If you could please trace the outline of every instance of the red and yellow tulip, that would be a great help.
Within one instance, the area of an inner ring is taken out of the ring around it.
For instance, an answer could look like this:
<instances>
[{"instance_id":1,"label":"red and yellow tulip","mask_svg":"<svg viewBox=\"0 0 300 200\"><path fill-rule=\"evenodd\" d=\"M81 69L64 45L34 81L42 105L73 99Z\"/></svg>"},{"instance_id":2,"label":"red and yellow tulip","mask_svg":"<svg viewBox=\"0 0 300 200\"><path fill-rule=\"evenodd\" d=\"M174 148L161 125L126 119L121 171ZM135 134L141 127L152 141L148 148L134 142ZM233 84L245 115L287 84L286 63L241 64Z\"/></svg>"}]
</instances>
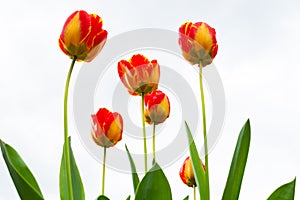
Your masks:
<instances>
[{"instance_id":1,"label":"red and yellow tulip","mask_svg":"<svg viewBox=\"0 0 300 200\"><path fill-rule=\"evenodd\" d=\"M137 54L132 56L130 60L122 60L118 62L118 73L121 80L123 84L131 95L139 95L146 94L153 91L157 89L160 76L160 67L156 60L149 61L146 57L140 54Z\"/></svg>"},{"instance_id":2,"label":"red and yellow tulip","mask_svg":"<svg viewBox=\"0 0 300 200\"><path fill-rule=\"evenodd\" d=\"M191 161L190 157L187 157L184 162L182 167L181 168L179 173L180 177L184 184L185 184L190 187L196 186L196 183L193 170ZM202 163L202 167L204 168L205 171L205 167Z\"/></svg>"},{"instance_id":3,"label":"red and yellow tulip","mask_svg":"<svg viewBox=\"0 0 300 200\"><path fill-rule=\"evenodd\" d=\"M152 92L145 95L145 119L148 124L153 124L151 123L157 124L162 123L169 117L170 111L170 104L168 96L161 91L160 90L156 90Z\"/></svg>"},{"instance_id":4,"label":"red and yellow tulip","mask_svg":"<svg viewBox=\"0 0 300 200\"><path fill-rule=\"evenodd\" d=\"M192 64L198 64L202 63L203 67L207 65L211 64L216 55L218 50L218 46L216 38L216 34L215 29L210 26L204 22L198 22L193 24L192 22L183 23L179 29L179 44L181 48L182 52L184 58Z\"/></svg>"},{"instance_id":5,"label":"red and yellow tulip","mask_svg":"<svg viewBox=\"0 0 300 200\"><path fill-rule=\"evenodd\" d=\"M93 122L92 131L92 137L96 144L103 147L111 147L113 146L122 139L123 125L123 121L122 117L119 113L115 112L110 112L108 109L104 108L100 108L98 112L94 115L92 115L92 124Z\"/></svg>"},{"instance_id":6,"label":"red and yellow tulip","mask_svg":"<svg viewBox=\"0 0 300 200\"><path fill-rule=\"evenodd\" d=\"M76 58L77 61L83 61L90 62L96 57L103 47L106 41L107 37L107 31L102 28L102 18L95 14L89 14L85 11L81 10L80 11L76 11L68 17L63 27L59 40L59 45L62 51L72 59Z\"/></svg>"}]
</instances>

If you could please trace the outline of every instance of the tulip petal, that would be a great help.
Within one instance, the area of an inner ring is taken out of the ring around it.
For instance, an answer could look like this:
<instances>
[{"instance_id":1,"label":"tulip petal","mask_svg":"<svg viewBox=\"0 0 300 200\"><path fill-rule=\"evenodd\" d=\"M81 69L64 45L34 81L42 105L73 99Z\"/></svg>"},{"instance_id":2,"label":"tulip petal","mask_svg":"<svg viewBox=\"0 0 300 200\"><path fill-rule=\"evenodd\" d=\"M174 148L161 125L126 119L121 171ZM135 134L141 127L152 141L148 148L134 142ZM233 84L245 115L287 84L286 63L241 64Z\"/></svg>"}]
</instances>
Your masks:
<instances>
[{"instance_id":1,"label":"tulip petal","mask_svg":"<svg viewBox=\"0 0 300 200\"><path fill-rule=\"evenodd\" d=\"M111 123L110 124L109 128L107 129L107 133L106 135L114 144L121 140L122 139L123 121L122 117L118 114L117 113L113 113L112 115L111 113L112 118L113 118Z\"/></svg>"},{"instance_id":2,"label":"tulip petal","mask_svg":"<svg viewBox=\"0 0 300 200\"><path fill-rule=\"evenodd\" d=\"M90 48L94 46L96 46L102 42L102 40L106 40L107 36L107 31L103 30L102 27L102 18L95 14L89 14L90 22L91 29L87 38L86 39L85 43L87 44L88 48ZM95 39L95 38L97 38L96 42Z\"/></svg>"},{"instance_id":3,"label":"tulip petal","mask_svg":"<svg viewBox=\"0 0 300 200\"><path fill-rule=\"evenodd\" d=\"M72 44L76 46L80 44L87 36L89 33L91 29L91 25L89 15L84 11L76 11L66 20L61 36L62 39L68 47L71 43Z\"/></svg>"},{"instance_id":4,"label":"tulip petal","mask_svg":"<svg viewBox=\"0 0 300 200\"><path fill-rule=\"evenodd\" d=\"M131 59L129 61L133 66L137 67L141 65L145 65L149 63L149 61L146 57L141 54L137 54L133 55Z\"/></svg>"},{"instance_id":5,"label":"tulip petal","mask_svg":"<svg viewBox=\"0 0 300 200\"><path fill-rule=\"evenodd\" d=\"M59 38L59 41L58 39L60 49L67 55L69 55L69 54L66 50L65 46L61 38Z\"/></svg>"}]
</instances>

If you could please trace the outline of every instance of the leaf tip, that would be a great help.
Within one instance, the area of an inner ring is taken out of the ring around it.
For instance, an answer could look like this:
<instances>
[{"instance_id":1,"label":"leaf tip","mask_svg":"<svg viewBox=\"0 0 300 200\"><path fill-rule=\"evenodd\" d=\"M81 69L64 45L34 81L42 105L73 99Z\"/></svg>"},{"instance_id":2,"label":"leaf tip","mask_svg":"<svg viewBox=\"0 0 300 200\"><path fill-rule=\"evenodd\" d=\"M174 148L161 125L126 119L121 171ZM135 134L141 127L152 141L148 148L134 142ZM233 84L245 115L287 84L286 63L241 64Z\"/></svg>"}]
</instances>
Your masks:
<instances>
[{"instance_id":1,"label":"leaf tip","mask_svg":"<svg viewBox=\"0 0 300 200\"><path fill-rule=\"evenodd\" d=\"M250 123L250 118L248 118L247 121L247 123L251 124Z\"/></svg>"},{"instance_id":2,"label":"leaf tip","mask_svg":"<svg viewBox=\"0 0 300 200\"><path fill-rule=\"evenodd\" d=\"M244 131L247 131L245 132L249 133L249 138L251 134L251 128L250 119L248 118L243 127Z\"/></svg>"}]
</instances>

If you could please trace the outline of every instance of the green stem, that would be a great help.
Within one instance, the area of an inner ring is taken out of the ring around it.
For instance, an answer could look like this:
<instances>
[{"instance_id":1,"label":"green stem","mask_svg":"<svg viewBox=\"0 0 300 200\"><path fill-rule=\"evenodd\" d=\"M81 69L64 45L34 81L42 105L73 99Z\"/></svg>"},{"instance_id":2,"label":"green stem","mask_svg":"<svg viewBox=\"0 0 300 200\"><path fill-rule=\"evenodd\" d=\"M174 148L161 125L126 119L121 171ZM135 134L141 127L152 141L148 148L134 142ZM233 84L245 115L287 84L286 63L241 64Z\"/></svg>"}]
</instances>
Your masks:
<instances>
[{"instance_id":1,"label":"green stem","mask_svg":"<svg viewBox=\"0 0 300 200\"><path fill-rule=\"evenodd\" d=\"M194 184L193 186L193 190L194 196L194 200L196 200L196 188Z\"/></svg>"},{"instance_id":2,"label":"green stem","mask_svg":"<svg viewBox=\"0 0 300 200\"><path fill-rule=\"evenodd\" d=\"M141 105L142 109L141 107L142 111L142 123L143 133L144 149L144 157L145 171L145 175L147 172L147 147L146 136L145 123L144 108L145 110L144 105L144 94L143 92L141 96L142 98L142 107Z\"/></svg>"},{"instance_id":3,"label":"green stem","mask_svg":"<svg viewBox=\"0 0 300 200\"><path fill-rule=\"evenodd\" d=\"M70 199L73 200L73 194L72 181L70 165L70 154L69 150L68 131L68 94L70 81L71 75L77 58L75 55L70 66L69 72L68 73L65 87L64 100L64 143L66 162L67 179L68 185L68 191Z\"/></svg>"},{"instance_id":4,"label":"green stem","mask_svg":"<svg viewBox=\"0 0 300 200\"><path fill-rule=\"evenodd\" d=\"M106 161L106 147L104 147L104 152L103 163L102 178L102 195L104 195L105 181L105 175Z\"/></svg>"},{"instance_id":5,"label":"green stem","mask_svg":"<svg viewBox=\"0 0 300 200\"><path fill-rule=\"evenodd\" d=\"M199 67L199 72L200 90L201 98L202 110L203 128L204 145L205 157L205 164L206 170L205 175L206 179L206 183L208 191L208 199L210 199L210 194L209 177L209 172L208 155L208 150L207 137L206 122L206 118L205 101L204 95L203 82L203 78L202 74L203 66L202 62L200 62Z\"/></svg>"},{"instance_id":6,"label":"green stem","mask_svg":"<svg viewBox=\"0 0 300 200\"><path fill-rule=\"evenodd\" d=\"M155 128L156 126L154 122L153 124L153 134L152 138L153 146L153 158L154 164L156 161L156 155L155 140Z\"/></svg>"}]
</instances>

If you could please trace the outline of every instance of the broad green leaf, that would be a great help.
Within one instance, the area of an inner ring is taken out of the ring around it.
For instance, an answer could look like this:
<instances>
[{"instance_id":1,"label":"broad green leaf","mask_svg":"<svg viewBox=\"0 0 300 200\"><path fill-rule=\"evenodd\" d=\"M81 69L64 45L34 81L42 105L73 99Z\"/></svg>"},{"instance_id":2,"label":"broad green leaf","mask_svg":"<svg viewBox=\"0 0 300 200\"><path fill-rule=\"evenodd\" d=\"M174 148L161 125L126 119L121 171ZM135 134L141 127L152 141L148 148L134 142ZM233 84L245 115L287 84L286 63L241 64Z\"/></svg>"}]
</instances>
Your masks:
<instances>
[{"instance_id":1,"label":"broad green leaf","mask_svg":"<svg viewBox=\"0 0 300 200\"><path fill-rule=\"evenodd\" d=\"M84 188L82 182L75 160L72 150L71 145L71 141L70 143L71 138L69 137L68 141L69 143L69 147L71 175L73 192L73 197L72 199L77 200L84 200L85 198ZM66 152L64 147L63 149L63 153L61 162L60 173L60 194L61 200L68 200L72 198L69 197L68 188L67 174L66 165Z\"/></svg>"},{"instance_id":2,"label":"broad green leaf","mask_svg":"<svg viewBox=\"0 0 300 200\"><path fill-rule=\"evenodd\" d=\"M189 196L187 196L182 200L189 200Z\"/></svg>"},{"instance_id":3,"label":"broad green leaf","mask_svg":"<svg viewBox=\"0 0 300 200\"><path fill-rule=\"evenodd\" d=\"M192 163L194 174L198 190L199 190L200 198L202 200L208 200L209 198L209 193L207 185L207 181L205 177L205 173L203 168L202 166L202 162L200 158L196 147L194 141L189 127L186 121L185 124L188 137L189 142L190 156Z\"/></svg>"},{"instance_id":4,"label":"broad green leaf","mask_svg":"<svg viewBox=\"0 0 300 200\"><path fill-rule=\"evenodd\" d=\"M128 149L126 143L125 146L127 153L130 163L132 174L132 178L134 191L136 194L136 190L140 182L138 175L136 171L136 167L132 157Z\"/></svg>"},{"instance_id":5,"label":"broad green leaf","mask_svg":"<svg viewBox=\"0 0 300 200\"><path fill-rule=\"evenodd\" d=\"M295 190L296 177L294 180L281 186L274 191L267 200L294 200Z\"/></svg>"},{"instance_id":6,"label":"broad green leaf","mask_svg":"<svg viewBox=\"0 0 300 200\"><path fill-rule=\"evenodd\" d=\"M21 199L28 200L39 200L44 199L37 182L33 175L25 163L20 156L12 147L0 140L0 142L2 153L4 159L12 179L19 195Z\"/></svg>"},{"instance_id":7,"label":"broad green leaf","mask_svg":"<svg viewBox=\"0 0 300 200\"><path fill-rule=\"evenodd\" d=\"M130 194L126 199L126 200L130 200Z\"/></svg>"},{"instance_id":8,"label":"broad green leaf","mask_svg":"<svg viewBox=\"0 0 300 200\"><path fill-rule=\"evenodd\" d=\"M96 199L99 200L109 200L109 198L103 195L101 195Z\"/></svg>"},{"instance_id":9,"label":"broad green leaf","mask_svg":"<svg viewBox=\"0 0 300 200\"><path fill-rule=\"evenodd\" d=\"M229 173L223 195L222 200L237 200L239 196L241 186L245 168L247 161L248 153L250 144L251 132L250 122L249 119L248 119L240 132L235 149L235 151L232 160Z\"/></svg>"},{"instance_id":10,"label":"broad green leaf","mask_svg":"<svg viewBox=\"0 0 300 200\"><path fill-rule=\"evenodd\" d=\"M171 200L172 198L171 189L168 181L165 175L160 167L156 162L153 167L148 171L140 183L137 189L135 200Z\"/></svg>"}]
</instances>

